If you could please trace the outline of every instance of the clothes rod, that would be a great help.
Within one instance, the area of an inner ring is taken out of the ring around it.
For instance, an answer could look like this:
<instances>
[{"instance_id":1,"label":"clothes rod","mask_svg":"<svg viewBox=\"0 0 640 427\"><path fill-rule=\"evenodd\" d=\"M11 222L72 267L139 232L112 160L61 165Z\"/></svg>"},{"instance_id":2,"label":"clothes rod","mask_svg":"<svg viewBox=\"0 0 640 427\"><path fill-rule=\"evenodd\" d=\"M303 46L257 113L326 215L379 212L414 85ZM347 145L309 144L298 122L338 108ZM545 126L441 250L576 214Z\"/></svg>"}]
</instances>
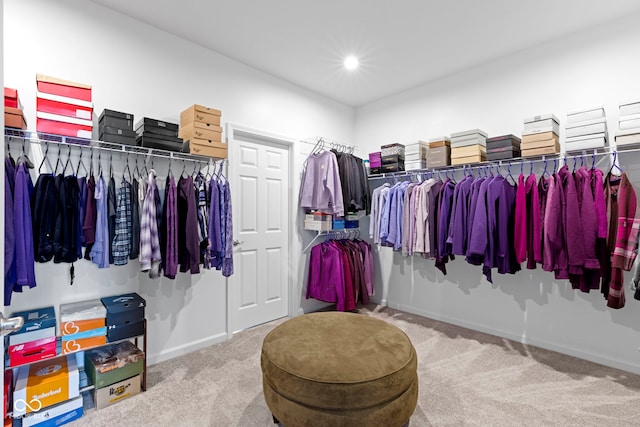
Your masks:
<instances>
[{"instance_id":1,"label":"clothes rod","mask_svg":"<svg viewBox=\"0 0 640 427\"><path fill-rule=\"evenodd\" d=\"M314 144L314 148L311 152L315 151L315 149L323 144L329 144L333 148L343 148L343 151L348 151L353 152L358 149L356 146L351 144L347 144L319 136L308 138L301 141L310 144Z\"/></svg>"},{"instance_id":2,"label":"clothes rod","mask_svg":"<svg viewBox=\"0 0 640 427\"><path fill-rule=\"evenodd\" d=\"M216 163L221 160L224 163L226 159L195 155L196 154L174 152L166 150L112 143L95 140L84 140L80 138L67 137L56 135L39 134L35 132L17 130L9 129L5 129L5 137L8 141L17 140L22 141L23 147L25 143L53 144L69 146L75 146L81 149L106 151L113 153L119 153L139 155L169 159L173 159L196 162L207 162L212 161ZM44 136L43 139L40 135Z\"/></svg>"},{"instance_id":3,"label":"clothes rod","mask_svg":"<svg viewBox=\"0 0 640 427\"><path fill-rule=\"evenodd\" d=\"M372 180L413 176L425 173L451 172L479 170L487 168L500 167L524 166L529 164L555 161L559 164L568 164L568 160L571 159L575 161L582 158L586 162L591 158L601 158L607 156L614 156L621 153L640 152L640 147L630 148L622 148L618 147L618 149L602 149L584 150L581 152L561 153L531 157L522 157L510 159L488 161L470 164L458 165L451 165L434 168L421 169L417 170L383 173L369 176L367 180Z\"/></svg>"}]
</instances>

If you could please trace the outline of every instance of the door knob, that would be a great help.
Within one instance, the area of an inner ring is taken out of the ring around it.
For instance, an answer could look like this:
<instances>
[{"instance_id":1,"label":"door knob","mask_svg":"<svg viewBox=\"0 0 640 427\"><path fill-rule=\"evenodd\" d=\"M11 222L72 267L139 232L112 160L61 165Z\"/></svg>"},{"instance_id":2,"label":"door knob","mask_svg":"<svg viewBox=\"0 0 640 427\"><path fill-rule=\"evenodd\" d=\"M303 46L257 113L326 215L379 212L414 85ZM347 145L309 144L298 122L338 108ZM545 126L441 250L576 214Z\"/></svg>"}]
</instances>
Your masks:
<instances>
[{"instance_id":1,"label":"door knob","mask_svg":"<svg viewBox=\"0 0 640 427\"><path fill-rule=\"evenodd\" d=\"M0 336L4 336L17 331L21 329L24 323L24 319L19 316L17 317L5 318L3 314L0 311Z\"/></svg>"},{"instance_id":2,"label":"door knob","mask_svg":"<svg viewBox=\"0 0 640 427\"><path fill-rule=\"evenodd\" d=\"M235 247L244 242L242 242L238 240L234 240L233 242L233 246Z\"/></svg>"}]
</instances>

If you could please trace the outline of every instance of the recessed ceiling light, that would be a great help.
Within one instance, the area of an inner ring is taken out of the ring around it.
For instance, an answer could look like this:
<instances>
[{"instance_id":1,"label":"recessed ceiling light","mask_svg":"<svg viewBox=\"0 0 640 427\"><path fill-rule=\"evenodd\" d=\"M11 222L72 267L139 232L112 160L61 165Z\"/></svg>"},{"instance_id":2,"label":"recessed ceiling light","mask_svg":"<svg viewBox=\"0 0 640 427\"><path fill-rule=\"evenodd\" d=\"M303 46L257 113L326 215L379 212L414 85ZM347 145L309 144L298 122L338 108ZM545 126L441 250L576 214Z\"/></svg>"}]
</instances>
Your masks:
<instances>
[{"instance_id":1,"label":"recessed ceiling light","mask_svg":"<svg viewBox=\"0 0 640 427\"><path fill-rule=\"evenodd\" d=\"M359 63L358 59L354 56L348 56L344 61L344 65L347 70L354 70L358 68Z\"/></svg>"}]
</instances>

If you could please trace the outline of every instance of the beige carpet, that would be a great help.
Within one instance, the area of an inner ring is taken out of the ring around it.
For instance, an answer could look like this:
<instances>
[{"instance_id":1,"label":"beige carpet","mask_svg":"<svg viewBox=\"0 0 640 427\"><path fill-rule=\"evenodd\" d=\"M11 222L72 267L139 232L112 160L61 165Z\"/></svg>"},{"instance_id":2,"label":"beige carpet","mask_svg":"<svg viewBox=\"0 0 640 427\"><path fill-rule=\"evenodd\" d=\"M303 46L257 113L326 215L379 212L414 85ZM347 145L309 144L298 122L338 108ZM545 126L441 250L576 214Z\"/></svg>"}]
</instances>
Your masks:
<instances>
[{"instance_id":1,"label":"beige carpet","mask_svg":"<svg viewBox=\"0 0 640 427\"><path fill-rule=\"evenodd\" d=\"M386 308L379 310L372 306L359 310L364 314L379 318L396 325L407 333L416 348L419 358L420 393L417 407L410 423L411 427L436 426L640 426L640 376L635 375L534 347ZM100 411L90 410L72 426L274 426L262 395L259 356L262 341L267 332L283 321L277 321L239 333L231 340L188 355L149 367L147 392Z\"/></svg>"}]
</instances>

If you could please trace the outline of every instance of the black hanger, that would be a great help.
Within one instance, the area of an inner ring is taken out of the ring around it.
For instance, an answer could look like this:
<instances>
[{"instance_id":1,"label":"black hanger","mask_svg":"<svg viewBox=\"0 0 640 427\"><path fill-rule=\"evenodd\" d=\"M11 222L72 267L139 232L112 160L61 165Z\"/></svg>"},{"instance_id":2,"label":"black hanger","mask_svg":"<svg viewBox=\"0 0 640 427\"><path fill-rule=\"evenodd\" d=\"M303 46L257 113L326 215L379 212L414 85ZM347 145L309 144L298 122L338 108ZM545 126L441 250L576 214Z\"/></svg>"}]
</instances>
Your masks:
<instances>
[{"instance_id":1,"label":"black hanger","mask_svg":"<svg viewBox=\"0 0 640 427\"><path fill-rule=\"evenodd\" d=\"M61 144L58 144L58 154L54 172L54 174L57 174L58 170L58 166L61 165L63 166L65 165L62 165L61 156Z\"/></svg>"},{"instance_id":2,"label":"black hanger","mask_svg":"<svg viewBox=\"0 0 640 427\"><path fill-rule=\"evenodd\" d=\"M595 149L592 155L592 164L591 169L595 169L595 162L596 152Z\"/></svg>"},{"instance_id":3,"label":"black hanger","mask_svg":"<svg viewBox=\"0 0 640 427\"><path fill-rule=\"evenodd\" d=\"M65 175L68 165L69 166L71 159L71 145L67 145L68 147L68 157L65 163L62 173L62 175ZM71 168L73 174L73 165L71 165Z\"/></svg>"},{"instance_id":4,"label":"black hanger","mask_svg":"<svg viewBox=\"0 0 640 427\"><path fill-rule=\"evenodd\" d=\"M516 184L516 180L514 178L511 173L511 163L508 163L507 166L507 171L508 173L506 179L507 177L507 180L511 179L511 183L515 185Z\"/></svg>"},{"instance_id":5,"label":"black hanger","mask_svg":"<svg viewBox=\"0 0 640 427\"><path fill-rule=\"evenodd\" d=\"M9 158L13 164L15 164L15 160L13 158L11 153L10 144L8 140L7 141L7 153Z\"/></svg>"},{"instance_id":6,"label":"black hanger","mask_svg":"<svg viewBox=\"0 0 640 427\"><path fill-rule=\"evenodd\" d=\"M113 178L113 165L112 158L113 152L111 149L109 152L109 177L112 178Z\"/></svg>"},{"instance_id":7,"label":"black hanger","mask_svg":"<svg viewBox=\"0 0 640 427\"><path fill-rule=\"evenodd\" d=\"M84 151L81 147L80 150L79 159L75 175L78 176L79 176L80 172L80 166L82 166L84 170L86 177L89 174L83 161L83 153Z\"/></svg>"},{"instance_id":8,"label":"black hanger","mask_svg":"<svg viewBox=\"0 0 640 427\"><path fill-rule=\"evenodd\" d=\"M128 172L129 182L133 181L129 163L129 158L127 154L126 156L126 163L124 171L123 169L122 180L124 183L125 179L125 172Z\"/></svg>"},{"instance_id":9,"label":"black hanger","mask_svg":"<svg viewBox=\"0 0 640 427\"><path fill-rule=\"evenodd\" d=\"M187 160L183 159L183 168L180 176L185 178L189 176L186 172L186 161Z\"/></svg>"},{"instance_id":10,"label":"black hanger","mask_svg":"<svg viewBox=\"0 0 640 427\"><path fill-rule=\"evenodd\" d=\"M173 156L172 155L169 157L168 168L168 176L171 177L173 176L172 168L171 170Z\"/></svg>"},{"instance_id":11,"label":"black hanger","mask_svg":"<svg viewBox=\"0 0 640 427\"><path fill-rule=\"evenodd\" d=\"M530 170L529 175L532 175L533 173L533 162L534 161L530 160Z\"/></svg>"},{"instance_id":12,"label":"black hanger","mask_svg":"<svg viewBox=\"0 0 640 427\"><path fill-rule=\"evenodd\" d=\"M103 177L103 170L101 160L101 151L100 149L98 156L98 162L99 176L102 177Z\"/></svg>"}]
</instances>

